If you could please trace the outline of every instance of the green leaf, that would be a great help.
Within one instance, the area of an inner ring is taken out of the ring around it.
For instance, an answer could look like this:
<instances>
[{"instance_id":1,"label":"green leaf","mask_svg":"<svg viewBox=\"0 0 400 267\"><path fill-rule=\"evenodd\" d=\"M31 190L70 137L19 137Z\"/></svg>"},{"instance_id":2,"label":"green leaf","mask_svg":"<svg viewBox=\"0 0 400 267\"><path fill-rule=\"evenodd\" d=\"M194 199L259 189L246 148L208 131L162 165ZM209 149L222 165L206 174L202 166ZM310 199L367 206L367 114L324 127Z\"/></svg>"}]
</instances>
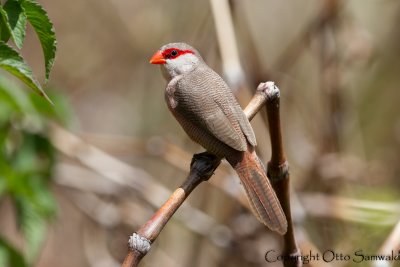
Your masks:
<instances>
[{"instance_id":1,"label":"green leaf","mask_svg":"<svg viewBox=\"0 0 400 267\"><path fill-rule=\"evenodd\" d=\"M50 100L34 77L32 72L28 65L24 62L23 58L19 54L19 53L5 43L0 40L0 67L8 71L12 74L17 77L21 80L38 94L44 97L52 104L54 103Z\"/></svg>"},{"instance_id":2,"label":"green leaf","mask_svg":"<svg viewBox=\"0 0 400 267\"><path fill-rule=\"evenodd\" d=\"M4 77L0 77L0 105L8 104L12 109L12 113L18 113L35 114L35 108L29 99L29 95L24 92L20 86L10 80ZM43 99L42 97L35 95L37 94L31 94L36 96L41 99Z\"/></svg>"},{"instance_id":3,"label":"green leaf","mask_svg":"<svg viewBox=\"0 0 400 267\"><path fill-rule=\"evenodd\" d=\"M56 50L56 43L57 45L54 29L52 23L48 17L47 13L39 4L34 1L30 0L25 0L21 2L21 4L24 10L28 20L33 27L37 34L41 44L43 51L45 60L46 80L48 80L51 69L54 63L55 56Z\"/></svg>"},{"instance_id":4,"label":"green leaf","mask_svg":"<svg viewBox=\"0 0 400 267\"><path fill-rule=\"evenodd\" d=\"M35 260L37 256L40 251L45 237L47 225L43 217L37 211L35 207L32 202L26 200L29 199L25 198L18 198L15 202L17 210L17 219L20 225L23 234L25 238L27 247L26 254L28 262L31 263Z\"/></svg>"},{"instance_id":5,"label":"green leaf","mask_svg":"<svg viewBox=\"0 0 400 267\"><path fill-rule=\"evenodd\" d=\"M12 30L10 25L8 21L8 17L7 13L0 4L0 17L1 15L0 22L0 31L1 29L0 37L2 41L7 42L9 39L11 35Z\"/></svg>"},{"instance_id":6,"label":"green leaf","mask_svg":"<svg viewBox=\"0 0 400 267\"><path fill-rule=\"evenodd\" d=\"M27 248L26 254L28 262L33 263L36 258L42 247L46 232L47 228L47 223L30 209L23 220L21 225L22 231L26 240Z\"/></svg>"},{"instance_id":7,"label":"green leaf","mask_svg":"<svg viewBox=\"0 0 400 267\"><path fill-rule=\"evenodd\" d=\"M3 155L2 153L6 142L7 141L8 133L8 127L7 123L1 123L0 121L0 157L4 156ZM0 185L2 181L1 180L3 179L0 179ZM1 194L1 190L0 191L0 196ZM1 188L1 185L0 187Z\"/></svg>"},{"instance_id":8,"label":"green leaf","mask_svg":"<svg viewBox=\"0 0 400 267\"><path fill-rule=\"evenodd\" d=\"M8 16L8 23L10 27L10 29L11 35L14 41L18 48L22 48L25 37L27 18L18 0L8 0L4 5L3 7L6 12Z\"/></svg>"},{"instance_id":9,"label":"green leaf","mask_svg":"<svg viewBox=\"0 0 400 267\"><path fill-rule=\"evenodd\" d=\"M10 244L4 238L0 237L0 266L11 267L27 267L27 265L23 256L19 251Z\"/></svg>"}]
</instances>

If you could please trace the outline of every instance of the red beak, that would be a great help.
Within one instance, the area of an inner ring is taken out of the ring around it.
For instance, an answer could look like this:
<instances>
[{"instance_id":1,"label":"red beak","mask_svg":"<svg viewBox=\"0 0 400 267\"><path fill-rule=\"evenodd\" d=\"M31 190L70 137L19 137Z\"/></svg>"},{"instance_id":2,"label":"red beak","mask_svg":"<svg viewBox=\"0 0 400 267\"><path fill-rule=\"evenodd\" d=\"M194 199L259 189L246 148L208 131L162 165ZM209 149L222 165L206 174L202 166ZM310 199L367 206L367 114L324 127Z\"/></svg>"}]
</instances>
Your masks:
<instances>
[{"instance_id":1,"label":"red beak","mask_svg":"<svg viewBox=\"0 0 400 267\"><path fill-rule=\"evenodd\" d=\"M159 51L156 52L152 57L149 62L152 64L165 64L166 62L166 61L162 53L163 52L159 50Z\"/></svg>"}]
</instances>

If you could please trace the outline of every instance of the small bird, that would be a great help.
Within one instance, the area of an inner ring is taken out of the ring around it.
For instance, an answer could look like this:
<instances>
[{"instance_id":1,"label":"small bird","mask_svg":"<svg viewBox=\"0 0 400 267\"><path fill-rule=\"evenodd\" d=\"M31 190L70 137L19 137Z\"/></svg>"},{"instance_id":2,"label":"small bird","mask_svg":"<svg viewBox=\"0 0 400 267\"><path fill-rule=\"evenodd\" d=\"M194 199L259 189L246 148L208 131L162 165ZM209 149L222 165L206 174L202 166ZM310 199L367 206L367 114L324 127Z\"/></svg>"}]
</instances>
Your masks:
<instances>
[{"instance_id":1,"label":"small bird","mask_svg":"<svg viewBox=\"0 0 400 267\"><path fill-rule=\"evenodd\" d=\"M220 76L206 64L197 50L185 43L171 43L161 47L153 56L150 61L151 64L160 64L163 75L168 82L165 91L165 99L169 109L191 139L204 147L207 151L227 160L237 173L245 190L254 214L266 226L282 235L287 232L287 221L283 211L274 191L266 175L264 167L255 152L256 140L252 127L229 87Z\"/></svg>"}]
</instances>

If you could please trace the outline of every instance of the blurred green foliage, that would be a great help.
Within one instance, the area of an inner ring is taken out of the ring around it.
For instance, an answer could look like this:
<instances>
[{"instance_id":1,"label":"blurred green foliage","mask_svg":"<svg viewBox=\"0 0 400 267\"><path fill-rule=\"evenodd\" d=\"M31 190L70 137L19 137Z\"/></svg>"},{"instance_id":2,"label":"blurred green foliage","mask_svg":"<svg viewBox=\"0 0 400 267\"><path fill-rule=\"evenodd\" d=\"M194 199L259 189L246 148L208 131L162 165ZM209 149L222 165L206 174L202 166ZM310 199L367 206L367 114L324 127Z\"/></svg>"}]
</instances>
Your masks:
<instances>
[{"instance_id":1,"label":"blurred green foliage","mask_svg":"<svg viewBox=\"0 0 400 267\"><path fill-rule=\"evenodd\" d=\"M12 200L19 229L25 241L24 251L22 252L11 244L6 238L0 236L0 266L11 266L16 267L27 266L33 262L38 254L45 236L48 221L55 216L56 210L54 198L50 192L49 185L55 160L55 152L49 139L48 126L48 119L58 120L62 124L68 120L68 107L62 96L53 95L54 102L58 105L56 110L43 99L50 101L31 70L17 50L8 44L11 39L17 48L21 49L24 43L27 23L29 23L35 31L42 47L44 57L46 81L53 65L56 51L56 39L52 23L49 19L46 12L35 0L7 0L0 7L0 67L14 75L37 93L37 95L28 95L22 89L5 78L0 76L0 202L7 197Z\"/></svg>"},{"instance_id":2,"label":"blurred green foliage","mask_svg":"<svg viewBox=\"0 0 400 267\"><path fill-rule=\"evenodd\" d=\"M0 236L0 266L26 266L24 262L32 262L40 249L46 230L47 221L54 217L56 209L55 202L49 188L49 183L52 176L52 170L55 160L55 151L50 142L48 130L48 120L52 119L64 124L67 123L70 114L65 98L59 95L51 95L57 106L57 110L50 106L39 96L34 94L28 95L20 87L1 77L0 80L0 200L7 196L11 199L14 205L19 228L26 241L26 259L22 258L22 254Z\"/></svg>"}]
</instances>

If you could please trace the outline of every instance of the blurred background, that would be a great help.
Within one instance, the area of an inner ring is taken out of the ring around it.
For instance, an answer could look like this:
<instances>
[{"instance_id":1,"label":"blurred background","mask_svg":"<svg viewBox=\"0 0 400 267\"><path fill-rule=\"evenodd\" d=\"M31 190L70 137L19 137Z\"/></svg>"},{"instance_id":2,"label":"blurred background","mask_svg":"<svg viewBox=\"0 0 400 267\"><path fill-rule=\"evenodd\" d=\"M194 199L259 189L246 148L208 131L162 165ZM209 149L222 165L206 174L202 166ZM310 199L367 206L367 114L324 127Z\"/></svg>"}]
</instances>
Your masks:
<instances>
[{"instance_id":1,"label":"blurred background","mask_svg":"<svg viewBox=\"0 0 400 267\"><path fill-rule=\"evenodd\" d=\"M144 224L187 175L192 154L203 150L188 138L169 112L164 102L165 83L158 67L148 63L151 56L163 44L180 41L190 43L200 51L208 64L225 78L244 107L260 82L274 80L281 91L281 116L285 149L290 164L293 216L298 244L305 253L330 250L353 256L358 249L369 255L384 254L400 250L400 118L399 113L400 87L400 2L395 0L357 0L229 1L167 1L77 0L63 1L39 0L54 24L58 42L56 62L46 90L57 105L53 108L27 91L13 78L2 73L1 88L11 88L25 108L2 108L0 136L11 136L7 146L15 155L15 161L0 163L2 170L15 178L14 194L4 193L0 180L0 232L14 247L26 252L31 266L120 266L126 253L128 236ZM235 174L225 162L209 182L199 186L162 232L140 266L281 266L281 262L267 265L263 255L269 250L282 248L282 239L259 224L243 203L243 191ZM28 28L26 47L21 52L43 82L43 61L40 46L32 29ZM259 154L266 164L270 156L268 129L263 115L259 114L252 123L256 132ZM375 262L355 263L351 261L311 262L308 266L377 266ZM378 266L400 266L398 261Z\"/></svg>"}]
</instances>

